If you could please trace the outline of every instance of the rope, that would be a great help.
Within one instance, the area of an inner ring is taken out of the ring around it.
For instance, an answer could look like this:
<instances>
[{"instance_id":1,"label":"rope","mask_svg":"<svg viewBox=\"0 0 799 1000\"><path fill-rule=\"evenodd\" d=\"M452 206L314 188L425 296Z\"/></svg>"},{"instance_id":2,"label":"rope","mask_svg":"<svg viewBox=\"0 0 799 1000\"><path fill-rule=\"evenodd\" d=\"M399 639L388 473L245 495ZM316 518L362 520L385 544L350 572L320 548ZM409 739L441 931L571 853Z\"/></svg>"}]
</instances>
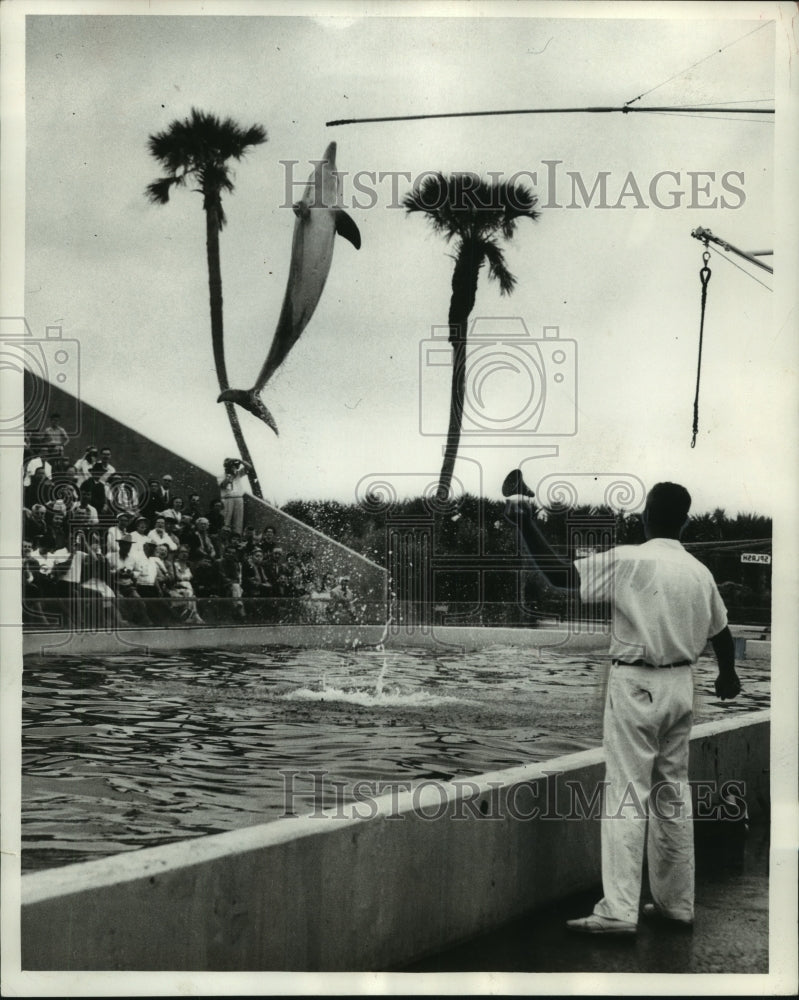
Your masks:
<instances>
[{"instance_id":1,"label":"rope","mask_svg":"<svg viewBox=\"0 0 799 1000\"><path fill-rule=\"evenodd\" d=\"M708 266L710 254L707 248L702 254L703 266L700 270L700 280L702 285L701 302L701 313L698 354L696 387L693 411L693 430L691 448L695 447L698 430L699 406L699 399L704 322L707 294L707 286L712 272Z\"/></svg>"},{"instance_id":2,"label":"rope","mask_svg":"<svg viewBox=\"0 0 799 1000\"><path fill-rule=\"evenodd\" d=\"M706 56L685 69L652 88L644 92L626 103L626 107L632 104L668 83L689 72L697 66L722 52L770 24L774 22L766 21L756 27L756 28Z\"/></svg>"},{"instance_id":3,"label":"rope","mask_svg":"<svg viewBox=\"0 0 799 1000\"><path fill-rule=\"evenodd\" d=\"M738 269L753 280L760 284L769 291L773 291L773 289L758 278L753 274L714 247L710 247L711 250L720 257L720 258Z\"/></svg>"},{"instance_id":4,"label":"rope","mask_svg":"<svg viewBox=\"0 0 799 1000\"><path fill-rule=\"evenodd\" d=\"M648 112L654 114L659 114L671 117L688 117L700 121L700 117L705 120L715 120L740 121L740 119L731 118L725 115L717 114L707 114L696 109L692 111L652 110L645 108L631 109L643 113ZM757 124L769 126L774 126L774 120L767 120L747 119L746 124ZM771 114L772 112L768 110L755 111L751 113Z\"/></svg>"}]
</instances>

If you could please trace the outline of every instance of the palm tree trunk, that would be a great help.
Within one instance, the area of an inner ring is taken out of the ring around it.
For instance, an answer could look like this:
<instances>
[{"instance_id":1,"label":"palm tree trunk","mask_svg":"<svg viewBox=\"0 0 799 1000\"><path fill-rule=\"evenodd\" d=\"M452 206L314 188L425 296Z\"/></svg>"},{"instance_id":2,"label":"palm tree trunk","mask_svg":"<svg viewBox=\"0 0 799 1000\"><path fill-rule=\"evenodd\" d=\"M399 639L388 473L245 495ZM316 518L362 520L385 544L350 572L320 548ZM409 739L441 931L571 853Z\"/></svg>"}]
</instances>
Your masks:
<instances>
[{"instance_id":1,"label":"palm tree trunk","mask_svg":"<svg viewBox=\"0 0 799 1000\"><path fill-rule=\"evenodd\" d=\"M472 244L462 244L457 257L452 280L452 291L448 316L449 332L449 341L452 346L453 358L449 425L437 492L438 500L444 500L449 495L461 434L465 392L466 355L468 318L474 306L480 268L483 257L482 250Z\"/></svg>"},{"instance_id":2,"label":"palm tree trunk","mask_svg":"<svg viewBox=\"0 0 799 1000\"><path fill-rule=\"evenodd\" d=\"M216 206L209 205L206 210L207 258L208 264L212 346L220 392L229 389L224 353L223 306L219 242L220 228ZM250 468L249 477L253 495L263 500L262 489L245 440L240 425L234 404L227 402L225 406L233 435L241 458Z\"/></svg>"}]
</instances>

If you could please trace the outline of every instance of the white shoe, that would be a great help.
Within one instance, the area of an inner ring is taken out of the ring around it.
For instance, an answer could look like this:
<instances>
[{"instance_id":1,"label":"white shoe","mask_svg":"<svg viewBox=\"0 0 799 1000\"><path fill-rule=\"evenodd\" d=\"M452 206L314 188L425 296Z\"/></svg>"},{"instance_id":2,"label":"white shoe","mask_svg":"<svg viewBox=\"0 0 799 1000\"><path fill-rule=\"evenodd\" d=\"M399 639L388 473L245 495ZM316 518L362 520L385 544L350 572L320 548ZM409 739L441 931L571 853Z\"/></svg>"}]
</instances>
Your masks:
<instances>
[{"instance_id":1,"label":"white shoe","mask_svg":"<svg viewBox=\"0 0 799 1000\"><path fill-rule=\"evenodd\" d=\"M664 913L654 902L644 904L642 911L643 915L648 918L662 920L672 924L688 927L693 927L693 919L689 919L672 917Z\"/></svg>"},{"instance_id":2,"label":"white shoe","mask_svg":"<svg viewBox=\"0 0 799 1000\"><path fill-rule=\"evenodd\" d=\"M581 933L609 935L634 935L637 931L637 925L631 922L605 917L595 914L586 917L567 921L566 925L569 930Z\"/></svg>"}]
</instances>

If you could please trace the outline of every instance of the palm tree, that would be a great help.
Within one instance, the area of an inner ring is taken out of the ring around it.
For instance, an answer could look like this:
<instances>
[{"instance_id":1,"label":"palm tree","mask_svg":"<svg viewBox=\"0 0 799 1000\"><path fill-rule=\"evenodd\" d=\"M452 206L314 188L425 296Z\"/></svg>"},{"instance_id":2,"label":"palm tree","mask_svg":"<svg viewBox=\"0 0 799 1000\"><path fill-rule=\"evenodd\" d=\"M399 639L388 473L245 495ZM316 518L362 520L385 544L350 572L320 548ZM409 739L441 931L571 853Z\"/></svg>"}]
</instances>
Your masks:
<instances>
[{"instance_id":1,"label":"palm tree","mask_svg":"<svg viewBox=\"0 0 799 1000\"><path fill-rule=\"evenodd\" d=\"M449 427L437 492L439 499L446 499L449 495L461 432L465 389L467 321L474 306L480 270L487 263L489 279L498 281L501 295L511 295L517 280L507 267L504 252L498 241L499 236L508 241L514 236L518 218L535 219L541 214L533 209L539 199L525 186L501 181L487 182L470 173L458 173L448 176L438 173L426 175L424 180L405 196L403 204L408 213L423 212L435 231L441 234L447 243L456 239L448 321L453 361Z\"/></svg>"},{"instance_id":2,"label":"palm tree","mask_svg":"<svg viewBox=\"0 0 799 1000\"><path fill-rule=\"evenodd\" d=\"M245 130L230 118L224 120L193 108L189 117L181 121L176 119L162 132L149 136L148 149L167 174L147 186L146 193L151 203L162 205L168 203L172 186L184 187L190 181L202 195L206 221L206 243L209 284L212 346L220 392L229 388L224 352L223 307L219 241L219 234L226 223L222 202L222 192L232 193L234 189L228 164L229 159L241 160L249 148L267 142L266 130L258 124ZM262 499L262 491L239 423L234 404L226 403L226 411L241 458L250 467L249 475L253 494Z\"/></svg>"}]
</instances>

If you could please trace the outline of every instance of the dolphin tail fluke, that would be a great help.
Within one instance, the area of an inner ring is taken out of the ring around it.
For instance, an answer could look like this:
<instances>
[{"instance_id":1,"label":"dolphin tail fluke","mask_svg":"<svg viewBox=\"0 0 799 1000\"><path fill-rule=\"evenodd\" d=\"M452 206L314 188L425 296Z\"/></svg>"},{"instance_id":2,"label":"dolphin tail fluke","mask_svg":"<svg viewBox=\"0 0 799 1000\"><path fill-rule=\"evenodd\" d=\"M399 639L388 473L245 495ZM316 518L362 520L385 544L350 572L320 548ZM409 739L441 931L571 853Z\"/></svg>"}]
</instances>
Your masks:
<instances>
[{"instance_id":1,"label":"dolphin tail fluke","mask_svg":"<svg viewBox=\"0 0 799 1000\"><path fill-rule=\"evenodd\" d=\"M218 402L228 402L236 404L247 410L266 423L277 435L278 429L275 421L270 412L264 404L255 390L225 390L218 397Z\"/></svg>"}]
</instances>

